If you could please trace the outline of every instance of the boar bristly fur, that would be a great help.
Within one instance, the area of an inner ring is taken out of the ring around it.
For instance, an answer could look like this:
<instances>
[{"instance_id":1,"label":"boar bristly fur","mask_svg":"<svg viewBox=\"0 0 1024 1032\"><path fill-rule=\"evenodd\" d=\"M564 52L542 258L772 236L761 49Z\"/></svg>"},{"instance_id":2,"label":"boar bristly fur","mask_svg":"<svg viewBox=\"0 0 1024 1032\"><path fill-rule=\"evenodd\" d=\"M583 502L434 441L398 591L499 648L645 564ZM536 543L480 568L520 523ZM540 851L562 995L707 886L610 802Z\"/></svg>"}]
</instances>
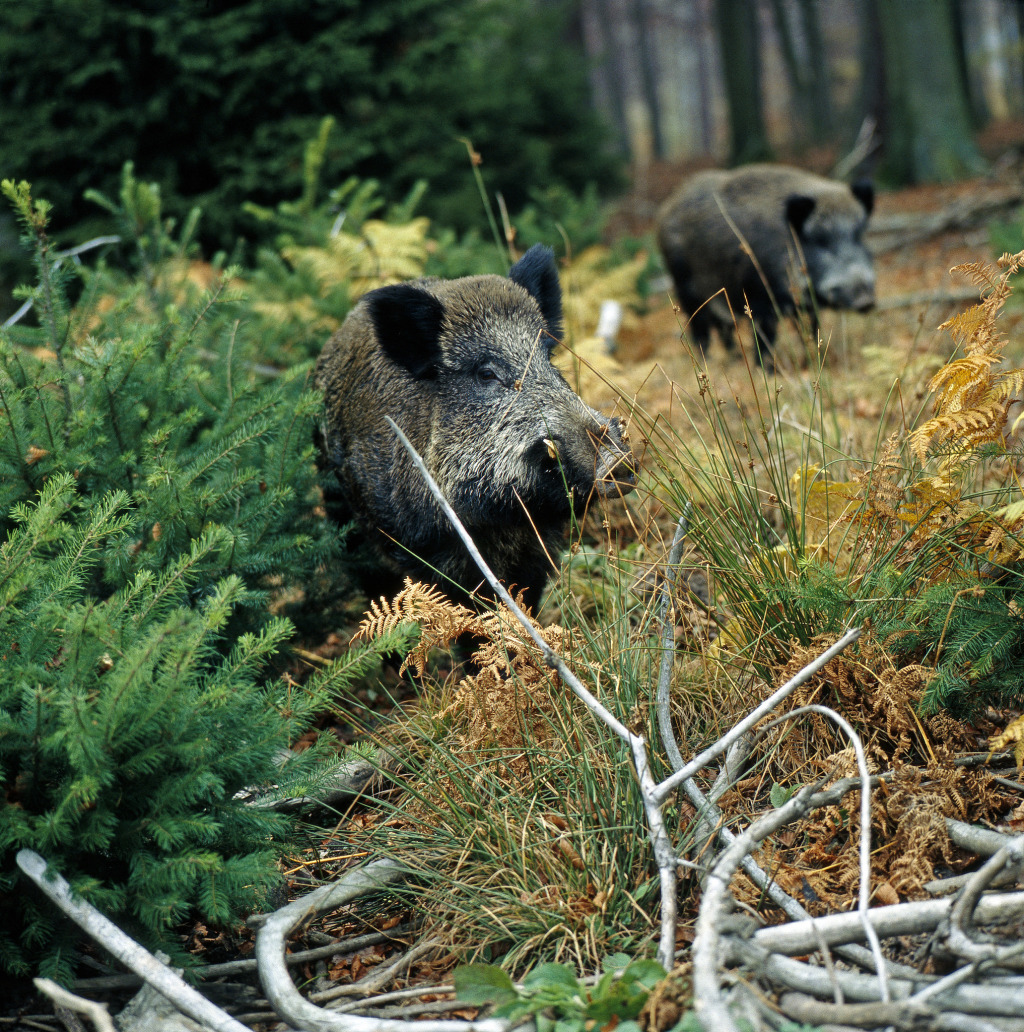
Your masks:
<instances>
[{"instance_id":1,"label":"boar bristly fur","mask_svg":"<svg viewBox=\"0 0 1024 1032\"><path fill-rule=\"evenodd\" d=\"M798 308L808 312L813 332L817 330L816 308L823 307L864 311L874 304L875 277L871 257L861 239L875 199L872 185L864 180L851 186L783 165L755 164L728 171L705 171L690 177L662 207L658 217L658 242L682 309L689 317L689 333L703 352L714 328L728 348L734 344L734 318L742 319L748 303L755 323L759 359L769 361L780 315L791 316Z\"/></svg>"},{"instance_id":2,"label":"boar bristly fur","mask_svg":"<svg viewBox=\"0 0 1024 1032\"><path fill-rule=\"evenodd\" d=\"M469 592L481 586L483 577L384 417L390 416L407 435L495 573L508 586L524 590L527 603L536 606L574 510L580 512L592 496L629 491L633 481L632 463L618 421L600 416L577 396L550 362L551 351L561 333L561 292L551 250L535 245L513 266L508 277L485 275L449 280L430 278L374 290L363 297L325 347L315 373L326 398L321 437L322 464L335 473L339 486L330 499L336 518L354 518L368 528L385 565L390 571Z\"/></svg>"}]
</instances>

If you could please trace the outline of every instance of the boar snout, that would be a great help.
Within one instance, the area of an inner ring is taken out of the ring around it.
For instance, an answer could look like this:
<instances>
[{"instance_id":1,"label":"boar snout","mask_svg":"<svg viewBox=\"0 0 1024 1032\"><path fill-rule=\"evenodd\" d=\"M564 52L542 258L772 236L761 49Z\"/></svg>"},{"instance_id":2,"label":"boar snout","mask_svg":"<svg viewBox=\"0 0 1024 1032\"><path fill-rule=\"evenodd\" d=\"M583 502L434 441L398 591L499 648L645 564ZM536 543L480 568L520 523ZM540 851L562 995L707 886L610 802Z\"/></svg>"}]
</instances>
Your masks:
<instances>
[{"instance_id":1,"label":"boar snout","mask_svg":"<svg viewBox=\"0 0 1024 1032\"><path fill-rule=\"evenodd\" d=\"M593 490L603 497L627 493L634 489L636 477L634 460L617 419L605 420L599 416L593 426L584 430L574 430L562 435L554 433L535 442L531 451L541 467L561 475L573 494L586 496Z\"/></svg>"},{"instance_id":2,"label":"boar snout","mask_svg":"<svg viewBox=\"0 0 1024 1032\"><path fill-rule=\"evenodd\" d=\"M599 494L606 496L628 493L634 489L636 484L635 460L630 450L619 420L613 417L605 423L597 434L593 435L597 451L597 461L595 475L595 487Z\"/></svg>"},{"instance_id":3,"label":"boar snout","mask_svg":"<svg viewBox=\"0 0 1024 1032\"><path fill-rule=\"evenodd\" d=\"M851 300L851 307L858 312L867 312L874 308L875 303L874 280L869 283L864 284Z\"/></svg>"},{"instance_id":4,"label":"boar snout","mask_svg":"<svg viewBox=\"0 0 1024 1032\"><path fill-rule=\"evenodd\" d=\"M865 312L873 308L875 303L874 277L867 272L863 276L854 278L848 277L840 282L829 285L823 292L822 301L829 307L837 309L847 309L859 312Z\"/></svg>"}]
</instances>

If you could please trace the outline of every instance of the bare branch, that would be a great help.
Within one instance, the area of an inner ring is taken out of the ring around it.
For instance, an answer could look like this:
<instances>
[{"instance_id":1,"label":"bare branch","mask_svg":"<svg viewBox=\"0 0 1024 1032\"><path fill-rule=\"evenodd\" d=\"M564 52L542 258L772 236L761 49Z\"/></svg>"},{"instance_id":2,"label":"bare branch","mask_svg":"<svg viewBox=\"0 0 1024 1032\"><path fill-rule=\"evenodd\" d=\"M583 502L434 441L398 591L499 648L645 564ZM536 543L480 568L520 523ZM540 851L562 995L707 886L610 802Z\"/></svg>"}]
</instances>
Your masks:
<instances>
[{"instance_id":1,"label":"bare branch","mask_svg":"<svg viewBox=\"0 0 1024 1032\"><path fill-rule=\"evenodd\" d=\"M760 976L780 985L821 998L831 998L833 986L831 978L824 968L764 951L749 940L732 937L728 940L726 956L730 961L756 968ZM1019 985L1007 986L996 983L984 985L960 985L943 996L942 1005L945 1010L992 1016L1019 1017L1021 1010L1021 989ZM847 1001L865 1002L878 1000L878 981L875 976L842 970L837 975ZM921 982L932 982L931 976L918 975L916 981L901 977L890 980L890 990L894 1001L906 1000Z\"/></svg>"},{"instance_id":2,"label":"bare branch","mask_svg":"<svg viewBox=\"0 0 1024 1032\"><path fill-rule=\"evenodd\" d=\"M376 967L364 978L354 983L340 985L313 995L309 998L318 1004L344 996L366 996L381 989L399 975L420 957L437 950L439 941L431 939L407 950L390 963Z\"/></svg>"},{"instance_id":3,"label":"bare branch","mask_svg":"<svg viewBox=\"0 0 1024 1032\"><path fill-rule=\"evenodd\" d=\"M818 944L818 933L830 947L864 940L863 924L859 913L843 913L788 923L759 930L753 936L754 942L770 951L790 955L800 955L812 952ZM949 898L911 902L875 908L869 911L868 918L881 938L930 933L949 912L953 902ZM981 925L1017 919L1024 915L1024 892L982 895L974 912L974 919Z\"/></svg>"},{"instance_id":4,"label":"bare branch","mask_svg":"<svg viewBox=\"0 0 1024 1032\"><path fill-rule=\"evenodd\" d=\"M889 998L885 965L877 935L867 918L871 896L870 883L871 877L870 854L870 816L871 812L870 779L866 758L860 737L846 719L831 708L818 704L811 704L794 710L780 719L790 719L808 712L818 713L830 719L840 727L849 739L854 750L861 781L859 848L860 879L859 884L858 909L874 958L881 989L881 999L886 1002Z\"/></svg>"},{"instance_id":5,"label":"bare branch","mask_svg":"<svg viewBox=\"0 0 1024 1032\"><path fill-rule=\"evenodd\" d=\"M657 692L657 716L662 745L673 769L678 770L684 766L684 762L676 742L671 720L669 689L674 655L674 596L679 564L692 507L689 499L678 521L666 564L665 574L661 592L662 656Z\"/></svg>"},{"instance_id":6,"label":"bare branch","mask_svg":"<svg viewBox=\"0 0 1024 1032\"><path fill-rule=\"evenodd\" d=\"M806 666L715 743L693 758L690 762L656 786L657 797L660 802L682 782L690 778L715 758L723 753L738 739L801 685L809 679L851 643L861 636L862 628L856 627L849 630L820 656Z\"/></svg>"},{"instance_id":7,"label":"bare branch","mask_svg":"<svg viewBox=\"0 0 1024 1032\"><path fill-rule=\"evenodd\" d=\"M291 931L301 923L371 892L383 889L406 876L406 870L394 860L380 859L346 873L333 883L322 886L270 915L263 924L257 936L256 957L262 986L268 1001L281 1017L295 1027L311 1032L410 1032L414 1027L414 1032L507 1032L509 1023L493 1019L470 1022L450 1020L416 1022L414 1026L408 1022L332 1012L318 1007L301 996L292 981L284 961L286 940Z\"/></svg>"},{"instance_id":8,"label":"bare branch","mask_svg":"<svg viewBox=\"0 0 1024 1032\"><path fill-rule=\"evenodd\" d=\"M1015 837L994 830L972 825L947 817L945 822L951 841L956 845L973 853L983 856L991 856L1012 843Z\"/></svg>"},{"instance_id":9,"label":"bare branch","mask_svg":"<svg viewBox=\"0 0 1024 1032\"><path fill-rule=\"evenodd\" d=\"M106 1004L85 999L70 992L49 979L36 978L32 981L38 990L53 1001L56 1007L67 1009L86 1016L93 1022L99 1032L117 1032L108 1010Z\"/></svg>"},{"instance_id":10,"label":"bare branch","mask_svg":"<svg viewBox=\"0 0 1024 1032\"><path fill-rule=\"evenodd\" d=\"M591 712L628 745L632 753L648 823L648 832L659 871L662 899L658 960L667 969L671 969L674 959L676 928L676 881L677 857L664 823L660 807L665 800L650 771L645 738L629 731L582 683L559 656L543 639L532 622L515 602L491 570L411 443L394 421L386 418L407 451L431 493L440 505L497 597L506 605L541 651L546 664L557 672L562 679Z\"/></svg>"},{"instance_id":11,"label":"bare branch","mask_svg":"<svg viewBox=\"0 0 1024 1032\"><path fill-rule=\"evenodd\" d=\"M249 1032L246 1028L185 983L176 973L164 965L88 903L72 898L70 884L53 870L48 873L46 861L32 850L21 849L16 856L17 865L57 906L116 958L136 973L186 1015L219 1032Z\"/></svg>"}]
</instances>

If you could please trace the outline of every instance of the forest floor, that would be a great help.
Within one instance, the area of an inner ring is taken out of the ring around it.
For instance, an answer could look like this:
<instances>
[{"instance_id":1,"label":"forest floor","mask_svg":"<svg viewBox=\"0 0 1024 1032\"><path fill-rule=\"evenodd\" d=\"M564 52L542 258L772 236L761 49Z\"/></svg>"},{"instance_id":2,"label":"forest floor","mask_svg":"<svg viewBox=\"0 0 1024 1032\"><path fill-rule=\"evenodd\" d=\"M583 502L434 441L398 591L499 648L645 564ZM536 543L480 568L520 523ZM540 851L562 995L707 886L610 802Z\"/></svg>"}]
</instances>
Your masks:
<instances>
[{"instance_id":1,"label":"forest floor","mask_svg":"<svg viewBox=\"0 0 1024 1032\"><path fill-rule=\"evenodd\" d=\"M580 390L593 407L625 415L638 405L651 417L662 416L686 433L683 409L699 408L699 371L737 414L758 406L767 388L775 391L779 409L796 427L807 421L809 408L825 399L834 413L835 445L853 460L871 458L884 435L916 419L925 404L927 379L950 355L954 344L938 325L970 302L953 296L970 282L948 272L960 263L995 260L989 221L983 214L972 221L921 236L900 247L887 242L876 258L878 306L869 314L822 313L823 356L809 359L798 335L788 324L781 328L776 350L776 373L770 388L752 363L714 342L701 363L681 343L681 318L666 291L652 297L646 311L626 321L613 356L592 375L584 374ZM963 208L985 210L981 202L1004 203L1004 220L1016 219L1017 248L1024 248L1018 213L1006 198L1020 195L1024 180L1016 163L1004 162L998 175L949 186L915 188L878 194L874 226L905 225L911 237L935 215ZM298 966L296 971L322 989L354 983L403 949L399 938ZM296 896L345 868L343 835L335 847L326 839L295 862L288 875ZM252 955L252 932L238 934L196 925L187 932L189 948L208 962L222 962ZM667 193L678 170L664 169L648 178L643 193L623 206L622 223L633 233L649 230L655 204ZM306 928L302 946L309 948L367 931L357 920L326 919ZM1004 788L999 802L986 794L986 814L975 813L968 797L959 818L968 823L1000 810L1020 824L1024 787ZM1010 338L1006 360L1024 366L1024 303L1006 310L1001 325ZM450 970L444 960L418 963L403 978L408 985L446 978ZM974 728L964 728L962 751L979 750L999 725L988 717ZM83 984L78 990L93 998L106 998L115 1012L131 992L126 987L106 991ZM41 1008L21 1025L0 1022L0 1026L58 1030L62 1026ZM259 1025L260 1005L235 995L232 1008L243 1019ZM340 629L318 652L335 654L352 629ZM681 942L686 941L694 915L691 900L684 906ZM656 504L642 516L649 527L666 521ZM380 922L382 932L403 920L399 913ZM1001 773L1015 780L1012 762ZM254 1002L260 994L253 988L248 997ZM273 1028L264 1013L262 1027Z\"/></svg>"}]
</instances>

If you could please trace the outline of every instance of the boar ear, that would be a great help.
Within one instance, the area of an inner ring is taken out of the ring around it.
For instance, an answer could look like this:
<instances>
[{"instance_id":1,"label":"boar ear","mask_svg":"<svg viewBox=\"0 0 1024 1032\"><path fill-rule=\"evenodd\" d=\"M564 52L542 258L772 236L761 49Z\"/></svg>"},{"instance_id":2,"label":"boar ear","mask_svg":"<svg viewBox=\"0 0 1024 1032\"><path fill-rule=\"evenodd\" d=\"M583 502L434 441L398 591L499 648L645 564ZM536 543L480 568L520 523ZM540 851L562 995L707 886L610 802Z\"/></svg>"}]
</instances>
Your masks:
<instances>
[{"instance_id":1,"label":"boar ear","mask_svg":"<svg viewBox=\"0 0 1024 1032\"><path fill-rule=\"evenodd\" d=\"M438 340L444 316L444 307L437 298L423 290L408 284L381 287L368 294L365 299L380 347L389 358L417 378L428 378L435 375L441 352Z\"/></svg>"},{"instance_id":2,"label":"boar ear","mask_svg":"<svg viewBox=\"0 0 1024 1032\"><path fill-rule=\"evenodd\" d=\"M786 220L798 234L802 232L804 225L816 206L816 199L808 195L794 194L786 198L785 207Z\"/></svg>"},{"instance_id":3,"label":"boar ear","mask_svg":"<svg viewBox=\"0 0 1024 1032\"><path fill-rule=\"evenodd\" d=\"M863 206L867 215L870 216L873 210L875 194L872 181L868 179L859 179L852 184L850 188L853 195Z\"/></svg>"},{"instance_id":4,"label":"boar ear","mask_svg":"<svg viewBox=\"0 0 1024 1032\"><path fill-rule=\"evenodd\" d=\"M509 273L509 278L524 288L537 301L549 332L554 338L560 338L562 334L562 296L553 252L551 248L535 243L513 266Z\"/></svg>"}]
</instances>

